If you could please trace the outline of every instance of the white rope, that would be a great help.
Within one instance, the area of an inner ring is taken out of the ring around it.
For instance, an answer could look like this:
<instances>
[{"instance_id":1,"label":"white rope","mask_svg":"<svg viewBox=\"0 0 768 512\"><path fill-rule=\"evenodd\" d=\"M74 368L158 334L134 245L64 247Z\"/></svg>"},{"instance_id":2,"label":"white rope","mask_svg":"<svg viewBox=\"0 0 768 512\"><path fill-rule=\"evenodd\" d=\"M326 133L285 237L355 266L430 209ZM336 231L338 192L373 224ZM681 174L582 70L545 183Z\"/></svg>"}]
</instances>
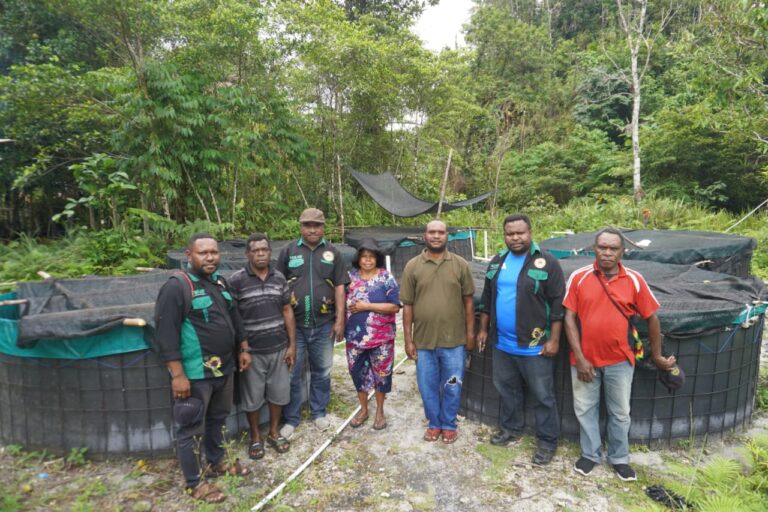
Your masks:
<instances>
[{"instance_id":1,"label":"white rope","mask_svg":"<svg viewBox=\"0 0 768 512\"><path fill-rule=\"evenodd\" d=\"M359 405L351 414L323 444L300 466L284 481L252 508L250 512L256 512L260 510L266 505L285 488L288 484L299 476L332 442L347 426L361 409ZM398 368L409 358L406 355L392 370L393 375ZM372 390L368 395L368 400L370 400L374 394Z\"/></svg>"},{"instance_id":2,"label":"white rope","mask_svg":"<svg viewBox=\"0 0 768 512\"><path fill-rule=\"evenodd\" d=\"M724 231L726 233L741 223L752 215L763 206L767 204L768 204L768 199L767 199L751 211L745 216L737 222L728 228Z\"/></svg>"}]
</instances>

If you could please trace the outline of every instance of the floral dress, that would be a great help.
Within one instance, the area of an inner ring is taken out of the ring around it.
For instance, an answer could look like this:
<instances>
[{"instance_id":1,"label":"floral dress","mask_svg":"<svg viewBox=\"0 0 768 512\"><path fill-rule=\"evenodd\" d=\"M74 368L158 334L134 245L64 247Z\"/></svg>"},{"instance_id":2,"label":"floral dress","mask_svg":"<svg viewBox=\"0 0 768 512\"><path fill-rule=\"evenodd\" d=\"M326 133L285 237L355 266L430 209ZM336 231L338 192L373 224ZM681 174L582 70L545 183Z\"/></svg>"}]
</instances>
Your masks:
<instances>
[{"instance_id":1,"label":"floral dress","mask_svg":"<svg viewBox=\"0 0 768 512\"><path fill-rule=\"evenodd\" d=\"M357 270L351 271L347 294L346 349L349 370L357 391L368 392L373 389L385 393L391 391L391 383L396 325L396 315L375 313L370 311L351 313L348 307L355 302L380 303L390 303L399 305L399 287L393 276L384 269L378 269L378 273L368 280L363 279Z\"/></svg>"}]
</instances>

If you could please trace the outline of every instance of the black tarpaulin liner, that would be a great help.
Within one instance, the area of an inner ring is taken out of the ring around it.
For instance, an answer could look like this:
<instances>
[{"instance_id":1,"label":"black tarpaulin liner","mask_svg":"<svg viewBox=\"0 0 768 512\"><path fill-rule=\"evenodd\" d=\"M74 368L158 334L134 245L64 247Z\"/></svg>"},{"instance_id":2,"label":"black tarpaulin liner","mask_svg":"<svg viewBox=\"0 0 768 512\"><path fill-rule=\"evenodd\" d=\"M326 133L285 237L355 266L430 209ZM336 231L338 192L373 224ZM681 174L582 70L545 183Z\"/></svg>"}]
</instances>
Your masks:
<instances>
[{"instance_id":1,"label":"black tarpaulin liner","mask_svg":"<svg viewBox=\"0 0 768 512\"><path fill-rule=\"evenodd\" d=\"M621 230L626 238L624 260L642 260L676 264L699 264L700 268L744 277L749 275L751 258L757 242L749 237L702 231L668 230ZM593 247L596 231L548 239L539 245L560 259L578 255L594 256Z\"/></svg>"},{"instance_id":2,"label":"black tarpaulin liner","mask_svg":"<svg viewBox=\"0 0 768 512\"><path fill-rule=\"evenodd\" d=\"M374 200L383 208L392 214L401 217L412 217L427 213L437 213L439 203L426 201L419 199L403 188L394 176L388 172L376 175L362 173L349 169L351 174ZM492 192L487 192L474 198L453 203L443 203L442 211L448 211L476 204L488 198Z\"/></svg>"},{"instance_id":3,"label":"black tarpaulin liner","mask_svg":"<svg viewBox=\"0 0 768 512\"><path fill-rule=\"evenodd\" d=\"M27 299L28 303L22 308L18 324L18 347L33 347L35 340L52 339L74 339L106 332L119 325L127 318L142 318L150 327L154 325L154 306L159 289L168 279L173 272L156 271L143 274L119 277L94 277L78 279L50 279L43 281L20 283L16 286L18 299Z\"/></svg>"},{"instance_id":4,"label":"black tarpaulin liner","mask_svg":"<svg viewBox=\"0 0 768 512\"><path fill-rule=\"evenodd\" d=\"M661 306L657 314L661 323L662 332L667 336L687 337L742 322L749 316L758 314L765 309L765 305L754 304L754 301L764 301L768 299L768 291L760 280L753 278L742 278L721 273L703 270L691 265L677 265L638 260L623 262L625 266L640 273L646 280L651 290ZM586 257L572 257L560 261L566 280L576 270L592 264L595 259ZM482 292L487 264L473 263L472 268L476 289L475 299L477 305ZM646 322L640 321L637 328L644 334L647 330Z\"/></svg>"}]
</instances>

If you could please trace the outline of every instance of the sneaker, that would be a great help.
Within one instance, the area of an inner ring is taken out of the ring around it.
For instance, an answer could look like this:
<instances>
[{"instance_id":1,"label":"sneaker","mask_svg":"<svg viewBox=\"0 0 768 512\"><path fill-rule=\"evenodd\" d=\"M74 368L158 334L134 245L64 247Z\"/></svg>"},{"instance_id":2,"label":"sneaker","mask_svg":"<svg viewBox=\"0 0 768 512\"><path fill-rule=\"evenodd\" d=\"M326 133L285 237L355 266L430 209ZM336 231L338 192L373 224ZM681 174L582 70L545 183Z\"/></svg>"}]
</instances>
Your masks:
<instances>
[{"instance_id":1,"label":"sneaker","mask_svg":"<svg viewBox=\"0 0 768 512\"><path fill-rule=\"evenodd\" d=\"M598 464L593 461L584 457L580 457L575 464L574 469L576 472L581 474L585 476L589 476L594 468Z\"/></svg>"},{"instance_id":2,"label":"sneaker","mask_svg":"<svg viewBox=\"0 0 768 512\"><path fill-rule=\"evenodd\" d=\"M330 421L326 418L328 417L322 416L324 417L319 417L314 420L314 424L316 428L322 432L328 430L330 427Z\"/></svg>"},{"instance_id":3,"label":"sneaker","mask_svg":"<svg viewBox=\"0 0 768 512\"><path fill-rule=\"evenodd\" d=\"M280 430L280 435L286 439L289 440L291 439L294 433L296 427L292 425L288 424L285 424Z\"/></svg>"},{"instance_id":4,"label":"sneaker","mask_svg":"<svg viewBox=\"0 0 768 512\"><path fill-rule=\"evenodd\" d=\"M615 472L620 479L624 481L636 481L637 477L636 473L630 465L626 464L614 464L612 466Z\"/></svg>"}]
</instances>

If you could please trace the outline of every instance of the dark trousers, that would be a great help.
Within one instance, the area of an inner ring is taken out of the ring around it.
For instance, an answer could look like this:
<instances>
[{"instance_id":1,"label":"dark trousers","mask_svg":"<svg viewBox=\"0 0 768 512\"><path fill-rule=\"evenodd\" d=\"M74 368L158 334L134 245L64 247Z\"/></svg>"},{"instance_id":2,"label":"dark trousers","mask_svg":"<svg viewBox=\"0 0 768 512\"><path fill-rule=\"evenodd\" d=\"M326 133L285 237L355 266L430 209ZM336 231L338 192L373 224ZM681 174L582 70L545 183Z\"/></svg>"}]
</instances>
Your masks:
<instances>
[{"instance_id":1,"label":"dark trousers","mask_svg":"<svg viewBox=\"0 0 768 512\"><path fill-rule=\"evenodd\" d=\"M537 439L540 446L551 448L556 448L560 431L554 385L554 359L540 356L530 357L514 356L493 347L493 381L501 400L501 427L504 431L515 434L521 433L525 424L525 400L524 385L529 389L534 401L534 412Z\"/></svg>"},{"instance_id":2,"label":"dark trousers","mask_svg":"<svg viewBox=\"0 0 768 512\"><path fill-rule=\"evenodd\" d=\"M204 419L196 424L188 425L180 425L178 420L175 416L177 452L180 464L187 486L192 488L201 481L202 453L205 452L206 461L211 464L218 464L223 458L225 454L223 447L223 427L232 407L233 397L233 374L222 377L197 380L190 380L192 396L199 399L203 402L205 411Z\"/></svg>"}]
</instances>

